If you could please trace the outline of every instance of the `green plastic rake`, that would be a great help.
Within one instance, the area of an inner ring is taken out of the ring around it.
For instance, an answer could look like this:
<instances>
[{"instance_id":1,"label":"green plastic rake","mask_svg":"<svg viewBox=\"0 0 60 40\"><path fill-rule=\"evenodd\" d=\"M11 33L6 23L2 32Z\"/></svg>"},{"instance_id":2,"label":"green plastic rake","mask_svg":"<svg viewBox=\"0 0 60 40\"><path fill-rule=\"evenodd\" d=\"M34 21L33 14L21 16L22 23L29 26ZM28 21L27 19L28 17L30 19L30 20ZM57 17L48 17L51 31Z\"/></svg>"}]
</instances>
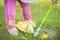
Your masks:
<instances>
[{"instance_id":1,"label":"green plastic rake","mask_svg":"<svg viewBox=\"0 0 60 40\"><path fill-rule=\"evenodd\" d=\"M41 29L43 26L48 16L51 12L55 5L56 4L51 4L47 12L46 13L46 14L41 23L34 33L34 37L38 35L41 30Z\"/></svg>"}]
</instances>

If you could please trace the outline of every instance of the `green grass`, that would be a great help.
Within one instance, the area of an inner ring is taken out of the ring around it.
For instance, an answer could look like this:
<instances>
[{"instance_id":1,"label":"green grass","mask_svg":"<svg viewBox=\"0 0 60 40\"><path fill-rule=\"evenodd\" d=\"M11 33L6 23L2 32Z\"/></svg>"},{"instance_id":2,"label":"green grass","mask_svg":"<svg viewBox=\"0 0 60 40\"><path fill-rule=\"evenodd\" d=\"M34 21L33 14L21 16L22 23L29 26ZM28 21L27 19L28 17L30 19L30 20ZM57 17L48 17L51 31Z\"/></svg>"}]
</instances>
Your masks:
<instances>
[{"instance_id":1,"label":"green grass","mask_svg":"<svg viewBox=\"0 0 60 40\"><path fill-rule=\"evenodd\" d=\"M6 28L5 17L5 10L4 5L2 0L0 0L0 40L39 40L39 37L35 38L34 38L32 34L30 34L24 33L20 31L19 35L17 36L13 36L9 34ZM45 24L43 26L44 28L49 29L56 31L56 33L55 40L60 40L60 6L58 5L57 5L57 6L53 8L53 9L46 20ZM42 20L45 15L45 14L47 11L50 5L50 3L46 2L48 3L44 2L46 3L42 2L37 3L31 4L31 8L32 16L32 20L36 23L37 27ZM23 19L22 12L21 8L17 2L17 7L16 5L17 9L16 20L23 21L25 21ZM58 3L59 5L60 3ZM49 40L49 39L48 38L48 40Z\"/></svg>"}]
</instances>

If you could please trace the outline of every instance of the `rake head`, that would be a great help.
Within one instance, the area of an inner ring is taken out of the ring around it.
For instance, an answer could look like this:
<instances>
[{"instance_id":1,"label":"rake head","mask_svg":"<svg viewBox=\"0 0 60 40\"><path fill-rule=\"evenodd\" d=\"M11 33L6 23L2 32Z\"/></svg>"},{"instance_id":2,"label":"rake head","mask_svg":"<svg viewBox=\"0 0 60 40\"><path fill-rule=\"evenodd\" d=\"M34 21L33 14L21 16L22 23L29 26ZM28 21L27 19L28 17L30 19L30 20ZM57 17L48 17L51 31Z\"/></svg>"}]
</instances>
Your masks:
<instances>
[{"instance_id":1,"label":"rake head","mask_svg":"<svg viewBox=\"0 0 60 40\"><path fill-rule=\"evenodd\" d=\"M36 30L35 34L34 32L34 37L37 37L45 39L53 39L51 40L55 39L56 32L50 29L45 29L47 28L39 29L38 27L39 31Z\"/></svg>"}]
</instances>

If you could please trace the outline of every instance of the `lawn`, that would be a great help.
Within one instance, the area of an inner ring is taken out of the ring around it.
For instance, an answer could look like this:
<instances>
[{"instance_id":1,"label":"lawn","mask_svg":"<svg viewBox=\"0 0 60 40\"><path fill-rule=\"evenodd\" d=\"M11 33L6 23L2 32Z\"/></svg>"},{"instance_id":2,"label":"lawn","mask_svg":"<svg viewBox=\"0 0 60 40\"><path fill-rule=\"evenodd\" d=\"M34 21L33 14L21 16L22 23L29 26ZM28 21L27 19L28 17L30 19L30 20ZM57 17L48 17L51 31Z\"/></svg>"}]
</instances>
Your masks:
<instances>
[{"instance_id":1,"label":"lawn","mask_svg":"<svg viewBox=\"0 0 60 40\"><path fill-rule=\"evenodd\" d=\"M0 40L40 40L39 37L35 38L34 36L33 38L33 34L25 33L20 31L19 35L17 36L13 36L9 34L6 28L5 15L5 11L4 4L3 0L0 0ZM58 2L56 6L54 7L46 20L46 21L43 26L43 28L48 29L50 29L56 32L56 34L54 40L60 40L60 2L59 4L60 1L58 0ZM31 8L32 20L35 22L38 27L39 24L39 22L40 24L42 20L45 15L45 14L47 11L51 3L50 1L42 1L44 0L40 1L41 2L31 4ZM16 16L16 20L21 21L25 21L23 19L22 12L21 8L18 3L16 3L17 5L16 4L17 11ZM48 38L47 40L49 40Z\"/></svg>"}]
</instances>

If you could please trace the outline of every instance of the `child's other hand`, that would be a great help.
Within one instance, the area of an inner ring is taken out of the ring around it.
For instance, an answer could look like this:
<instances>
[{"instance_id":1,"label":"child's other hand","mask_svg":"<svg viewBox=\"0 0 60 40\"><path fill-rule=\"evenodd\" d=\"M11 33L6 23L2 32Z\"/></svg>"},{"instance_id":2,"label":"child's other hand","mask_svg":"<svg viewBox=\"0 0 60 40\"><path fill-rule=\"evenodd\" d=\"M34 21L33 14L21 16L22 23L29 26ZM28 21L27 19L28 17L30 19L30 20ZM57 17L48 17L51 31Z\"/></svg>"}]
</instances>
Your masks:
<instances>
[{"instance_id":1,"label":"child's other hand","mask_svg":"<svg viewBox=\"0 0 60 40\"><path fill-rule=\"evenodd\" d=\"M52 3L55 4L56 4L58 0L52 0Z\"/></svg>"}]
</instances>

